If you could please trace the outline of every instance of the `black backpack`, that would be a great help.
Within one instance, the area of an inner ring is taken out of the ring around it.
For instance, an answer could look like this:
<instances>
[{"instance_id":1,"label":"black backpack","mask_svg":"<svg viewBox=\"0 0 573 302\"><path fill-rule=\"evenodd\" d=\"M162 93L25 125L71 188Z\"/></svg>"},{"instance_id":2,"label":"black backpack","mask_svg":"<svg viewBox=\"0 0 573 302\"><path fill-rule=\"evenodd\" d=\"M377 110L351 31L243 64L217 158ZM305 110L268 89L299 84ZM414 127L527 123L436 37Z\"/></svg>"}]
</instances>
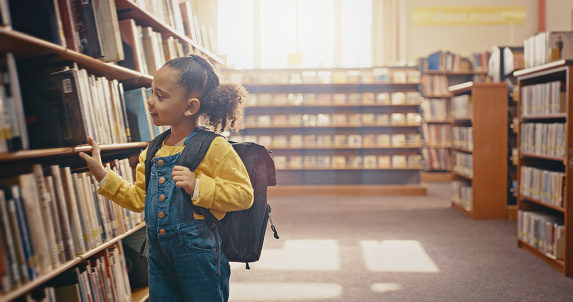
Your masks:
<instances>
[{"instance_id":1,"label":"black backpack","mask_svg":"<svg viewBox=\"0 0 573 302\"><path fill-rule=\"evenodd\" d=\"M190 203L196 213L203 215L210 226L217 225L216 229L221 236L224 253L229 261L246 263L246 268L250 269L248 263L258 261L260 256L267 226L269 220L276 239L280 238L270 218L271 207L267 202L267 186L276 186L275 166L268 150L263 146L251 142L239 143L229 141L241 159L249 175L254 191L254 200L252 206L246 210L227 212L222 221L215 218L209 210ZM201 127L189 141L181 153L178 164L187 167L192 171L196 169L204 157L213 139L220 135ZM146 189L149 184L151 160L171 131L167 130L153 139L148 147L145 167L146 179Z\"/></svg>"}]
</instances>

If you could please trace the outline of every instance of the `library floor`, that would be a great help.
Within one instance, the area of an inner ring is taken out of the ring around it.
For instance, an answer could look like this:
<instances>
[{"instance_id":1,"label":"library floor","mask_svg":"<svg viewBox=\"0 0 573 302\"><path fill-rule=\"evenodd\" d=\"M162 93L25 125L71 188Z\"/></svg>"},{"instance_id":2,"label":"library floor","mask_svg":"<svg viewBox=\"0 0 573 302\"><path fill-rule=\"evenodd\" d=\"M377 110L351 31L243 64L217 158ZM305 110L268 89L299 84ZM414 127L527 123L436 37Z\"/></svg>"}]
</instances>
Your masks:
<instances>
[{"instance_id":1,"label":"library floor","mask_svg":"<svg viewBox=\"0 0 573 302\"><path fill-rule=\"evenodd\" d=\"M276 197L271 199L273 221L279 232L280 240L275 240L268 229L261 261L251 264L251 271L240 264L232 264L230 301L478 301L573 301L573 278L568 278L528 252L516 247L516 221L474 221L452 209L449 202L450 183L428 183L428 196L386 197L297 197Z\"/></svg>"}]
</instances>

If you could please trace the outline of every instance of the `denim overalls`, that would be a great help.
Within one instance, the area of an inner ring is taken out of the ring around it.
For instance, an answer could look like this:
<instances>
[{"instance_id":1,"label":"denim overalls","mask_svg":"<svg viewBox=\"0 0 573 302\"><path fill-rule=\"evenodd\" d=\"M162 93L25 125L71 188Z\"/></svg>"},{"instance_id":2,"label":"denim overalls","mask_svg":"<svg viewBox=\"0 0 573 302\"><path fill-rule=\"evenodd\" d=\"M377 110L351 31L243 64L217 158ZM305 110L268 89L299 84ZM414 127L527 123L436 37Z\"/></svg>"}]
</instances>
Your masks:
<instances>
[{"instance_id":1,"label":"denim overalls","mask_svg":"<svg viewBox=\"0 0 573 302\"><path fill-rule=\"evenodd\" d=\"M171 176L173 168L178 162L180 153L165 157L155 157L152 162L151 169L151 176L145 202L145 217L149 247L147 255L149 267L150 302L193 301L228 301L230 268L226 257L221 252L220 267L220 276L217 271L219 253L214 233L210 230L204 220L195 220L188 195L183 195L184 189L176 188ZM194 131L184 142L186 144L195 133ZM216 239L221 243L220 237Z\"/></svg>"}]
</instances>

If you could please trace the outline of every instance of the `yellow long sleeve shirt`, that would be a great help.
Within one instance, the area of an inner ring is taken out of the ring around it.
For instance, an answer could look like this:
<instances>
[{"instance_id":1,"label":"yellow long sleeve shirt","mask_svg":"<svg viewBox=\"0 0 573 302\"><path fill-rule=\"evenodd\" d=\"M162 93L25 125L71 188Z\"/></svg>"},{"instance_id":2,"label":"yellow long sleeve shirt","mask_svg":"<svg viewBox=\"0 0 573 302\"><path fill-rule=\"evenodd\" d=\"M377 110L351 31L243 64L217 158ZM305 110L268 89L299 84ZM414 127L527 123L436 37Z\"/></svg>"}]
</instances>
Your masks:
<instances>
[{"instance_id":1,"label":"yellow long sleeve shirt","mask_svg":"<svg viewBox=\"0 0 573 302\"><path fill-rule=\"evenodd\" d=\"M254 193L248 174L240 158L229 143L223 137L217 137L212 142L203 160L194 172L199 182L199 198L190 202L198 206L210 209L211 213L220 220L224 217L226 212L248 209L252 204ZM146 194L145 185L145 162L147 155L147 148L139 155L139 162L136 168L136 179L134 183L130 183L112 171L109 171L104 184L99 188L98 193L115 202L123 207L136 212L144 211ZM185 146L168 146L163 143L155 156L164 157L180 153ZM194 213L195 219L203 219L202 215Z\"/></svg>"}]
</instances>

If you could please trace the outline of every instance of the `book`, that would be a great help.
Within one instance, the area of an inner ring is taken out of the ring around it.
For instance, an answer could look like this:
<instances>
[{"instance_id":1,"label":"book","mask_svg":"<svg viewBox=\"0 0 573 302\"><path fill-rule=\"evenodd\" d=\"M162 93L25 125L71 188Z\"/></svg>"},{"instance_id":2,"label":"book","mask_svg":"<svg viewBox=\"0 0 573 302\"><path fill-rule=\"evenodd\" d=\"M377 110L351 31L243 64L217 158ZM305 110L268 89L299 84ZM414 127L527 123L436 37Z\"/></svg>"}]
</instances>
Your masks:
<instances>
[{"instance_id":1,"label":"book","mask_svg":"<svg viewBox=\"0 0 573 302\"><path fill-rule=\"evenodd\" d=\"M60 170L65 198L66 207L69 214L71 233L74 246L73 249L77 254L82 254L87 251L85 239L85 228L82 222L85 223L84 219L80 219L81 211L79 210L71 171L69 167L62 167Z\"/></svg>"},{"instance_id":2,"label":"book","mask_svg":"<svg viewBox=\"0 0 573 302\"><path fill-rule=\"evenodd\" d=\"M102 35L94 0L71 0L72 6L75 12L75 20L80 40L82 53L95 58L99 58L104 56L104 50L102 46Z\"/></svg>"},{"instance_id":3,"label":"book","mask_svg":"<svg viewBox=\"0 0 573 302\"><path fill-rule=\"evenodd\" d=\"M88 123L82 102L76 69L65 66L60 70L48 73L42 72L33 76L23 75L28 78L23 84L24 109L28 122L28 131L31 148L47 148L82 145L87 143L88 133L87 129Z\"/></svg>"},{"instance_id":4,"label":"book","mask_svg":"<svg viewBox=\"0 0 573 302\"><path fill-rule=\"evenodd\" d=\"M31 237L28 226L28 221L21 196L20 189L17 185L12 185L10 189L9 204L11 216L13 217L14 221L12 226L15 230L15 238L20 242L19 246L22 250L21 255L22 255L21 264L21 273L23 277L23 282L34 280L38 275L40 271L39 264L32 244Z\"/></svg>"},{"instance_id":5,"label":"book","mask_svg":"<svg viewBox=\"0 0 573 302\"><path fill-rule=\"evenodd\" d=\"M41 211L42 208L38 194L37 183L34 174L30 173L25 174L20 174L18 177L24 211L28 220L28 226L29 234L38 266L37 275L43 275L50 271L52 267L50 261L50 250L46 235L45 227Z\"/></svg>"},{"instance_id":6,"label":"book","mask_svg":"<svg viewBox=\"0 0 573 302\"><path fill-rule=\"evenodd\" d=\"M185 35L189 38L194 41L197 41L197 34L194 21L193 20L193 13L192 6L190 1L185 1L180 3L179 3L181 15L182 17L182 23Z\"/></svg>"},{"instance_id":7,"label":"book","mask_svg":"<svg viewBox=\"0 0 573 302\"><path fill-rule=\"evenodd\" d=\"M11 23L10 16L9 5L8 0L0 0L0 25L10 25Z\"/></svg>"},{"instance_id":8,"label":"book","mask_svg":"<svg viewBox=\"0 0 573 302\"><path fill-rule=\"evenodd\" d=\"M75 13L72 6L71 0L56 0L59 9L61 21L67 48L77 52L81 52L81 47L80 40L74 17Z\"/></svg>"},{"instance_id":9,"label":"book","mask_svg":"<svg viewBox=\"0 0 573 302\"><path fill-rule=\"evenodd\" d=\"M124 59L121 36L120 34L115 0L94 0L95 6L95 12L101 33L101 44L103 55L101 58L104 62L116 62Z\"/></svg>"},{"instance_id":10,"label":"book","mask_svg":"<svg viewBox=\"0 0 573 302\"><path fill-rule=\"evenodd\" d=\"M61 231L64 250L65 258L68 261L74 258L76 254L75 245L74 245L72 229L72 218L69 213L67 205L66 200L63 181L61 176L60 167L57 165L51 165L50 168L50 172L53 179L54 185L54 190L58 212Z\"/></svg>"},{"instance_id":11,"label":"book","mask_svg":"<svg viewBox=\"0 0 573 302\"><path fill-rule=\"evenodd\" d=\"M142 42L135 20L130 19L119 20L119 29L122 42L122 46L124 53L124 59L117 62L118 65L140 72L146 74L147 70Z\"/></svg>"},{"instance_id":12,"label":"book","mask_svg":"<svg viewBox=\"0 0 573 302\"><path fill-rule=\"evenodd\" d=\"M51 268L55 268L61 264L58 252L58 242L56 239L56 230L54 220L53 222L54 213L52 213L53 208L52 204L53 200L47 188L42 166L39 164L33 164L33 175L36 182L37 194L39 198L39 210L41 214L43 225L43 227L47 243L47 253L49 257Z\"/></svg>"},{"instance_id":13,"label":"book","mask_svg":"<svg viewBox=\"0 0 573 302\"><path fill-rule=\"evenodd\" d=\"M29 142L24 111L18 74L15 59L12 53L7 53L4 55L0 55L0 71L2 74L2 81L4 93L4 105L10 120L11 135L7 137L10 151L14 151L22 149L29 149Z\"/></svg>"},{"instance_id":14,"label":"book","mask_svg":"<svg viewBox=\"0 0 573 302\"><path fill-rule=\"evenodd\" d=\"M147 70L148 74L152 75L163 65L164 61L164 57L161 52L162 52L160 45L161 45L161 38L158 38L157 34L152 27L147 26L142 28L143 40L143 45L145 56L145 60L147 64Z\"/></svg>"},{"instance_id":15,"label":"book","mask_svg":"<svg viewBox=\"0 0 573 302\"><path fill-rule=\"evenodd\" d=\"M65 252L65 248L62 228L60 220L60 216L58 208L58 204L55 186L53 176L49 175L44 177L46 185L46 189L50 195L51 201L50 205L51 207L52 220L55 236L56 243L57 253L60 263L63 263L67 261Z\"/></svg>"},{"instance_id":16,"label":"book","mask_svg":"<svg viewBox=\"0 0 573 302\"><path fill-rule=\"evenodd\" d=\"M10 274L10 278L9 287L8 285L4 287L4 290L9 290L13 286L18 286L22 283L20 276L19 259L18 261L16 243L13 237L14 235L13 229L10 220L8 209L8 202L5 195L4 190L0 189L0 219L2 228L1 228L3 236L4 241L3 242L7 249L6 254L6 258L8 262L8 269Z\"/></svg>"},{"instance_id":17,"label":"book","mask_svg":"<svg viewBox=\"0 0 573 302\"><path fill-rule=\"evenodd\" d=\"M59 15L59 8L55 0L32 0L28 1L10 1L9 5L10 13L11 25L13 29L61 46L66 47L66 43L64 35L60 16Z\"/></svg>"},{"instance_id":18,"label":"book","mask_svg":"<svg viewBox=\"0 0 573 302\"><path fill-rule=\"evenodd\" d=\"M136 88L138 89L128 90L124 92L124 98L129 127L131 131L132 141L151 141L153 130L147 103L147 94L145 88Z\"/></svg>"}]
</instances>

